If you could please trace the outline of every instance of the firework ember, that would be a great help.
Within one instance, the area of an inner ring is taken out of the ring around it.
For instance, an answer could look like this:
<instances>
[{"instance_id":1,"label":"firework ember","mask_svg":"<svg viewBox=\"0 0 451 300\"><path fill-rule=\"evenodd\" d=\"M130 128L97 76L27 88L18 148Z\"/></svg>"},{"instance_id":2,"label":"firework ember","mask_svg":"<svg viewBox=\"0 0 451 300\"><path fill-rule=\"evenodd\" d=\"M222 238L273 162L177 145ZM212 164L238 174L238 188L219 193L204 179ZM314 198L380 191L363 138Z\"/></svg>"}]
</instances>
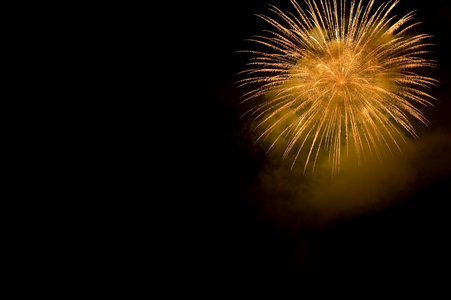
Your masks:
<instances>
[{"instance_id":1,"label":"firework ember","mask_svg":"<svg viewBox=\"0 0 451 300\"><path fill-rule=\"evenodd\" d=\"M244 96L244 101L257 101L247 113L254 116L261 131L258 139L269 139L271 143L270 149L278 143L284 144L284 157L293 154L293 167L298 159L304 160L304 173L310 162L314 170L320 149L326 150L332 163L332 170L338 170L341 156L353 151L359 161L368 153L379 158L396 148L401 150L399 142L404 139L404 133L417 137L412 121L416 119L427 125L428 121L419 108L431 105L433 98L427 90L436 84L437 80L417 73L422 68L435 66L435 62L425 58L428 34L410 34L411 28L419 24L412 21L415 13L410 13L401 18L389 16L398 1L390 1L376 8L373 0L368 3L342 0L306 0L306 10L293 0L295 14L286 13L273 6L269 9L275 14L275 18L258 15L272 26L272 30L266 32L265 36L256 36L250 40L260 44L261 50L243 51L253 53L240 85L252 87Z\"/></svg>"}]
</instances>

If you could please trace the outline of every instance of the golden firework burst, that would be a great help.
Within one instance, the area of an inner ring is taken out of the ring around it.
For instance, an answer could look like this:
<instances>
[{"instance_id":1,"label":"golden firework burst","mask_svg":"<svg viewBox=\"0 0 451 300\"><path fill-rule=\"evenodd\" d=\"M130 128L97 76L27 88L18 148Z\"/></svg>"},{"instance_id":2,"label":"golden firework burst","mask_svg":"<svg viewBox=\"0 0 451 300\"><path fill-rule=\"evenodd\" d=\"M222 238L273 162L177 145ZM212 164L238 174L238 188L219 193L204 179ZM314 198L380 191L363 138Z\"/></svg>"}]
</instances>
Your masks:
<instances>
[{"instance_id":1,"label":"golden firework burst","mask_svg":"<svg viewBox=\"0 0 451 300\"><path fill-rule=\"evenodd\" d=\"M398 141L403 139L404 132L417 137L411 119L416 119L427 125L428 121L418 107L431 105L433 98L426 90L438 83L435 79L418 74L417 70L426 67L435 67L435 61L423 57L429 44L424 41L431 36L424 34L408 35L409 30L418 24L413 22L414 12L397 19L389 14L399 1L389 1L374 9L374 0L367 3L342 0L305 0L305 11L296 1L291 0L297 14L286 13L273 6L269 9L276 15L278 20L264 15L257 15L271 25L273 29L266 32L266 36L256 36L250 40L262 45L264 50L248 50L253 56L244 72L245 78L239 81L240 86L249 85L253 88L244 95L244 102L252 99L257 102L248 112L259 121L257 127L263 129L257 140L269 138L271 142L270 150L277 142L285 144L284 157L294 152L293 166L300 156L304 159L304 172L311 161L314 168L321 149L328 149L334 170L338 170L342 153L352 148L359 162L367 151L379 158L393 147L401 149Z\"/></svg>"}]
</instances>

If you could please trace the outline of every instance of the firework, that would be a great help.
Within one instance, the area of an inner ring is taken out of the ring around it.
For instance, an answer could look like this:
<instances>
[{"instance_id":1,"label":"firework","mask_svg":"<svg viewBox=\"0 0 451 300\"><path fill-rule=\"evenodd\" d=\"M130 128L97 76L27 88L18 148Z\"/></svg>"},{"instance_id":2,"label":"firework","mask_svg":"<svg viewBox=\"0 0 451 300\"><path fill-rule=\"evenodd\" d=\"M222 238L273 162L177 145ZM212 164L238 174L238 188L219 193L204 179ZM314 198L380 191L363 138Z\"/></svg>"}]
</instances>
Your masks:
<instances>
[{"instance_id":1,"label":"firework","mask_svg":"<svg viewBox=\"0 0 451 300\"><path fill-rule=\"evenodd\" d=\"M240 82L240 86L249 86L251 90L244 95L244 101L257 101L247 113L254 116L262 133L257 140L268 139L272 142L269 150L278 143L284 144L284 158L293 153L293 166L300 156L305 160L304 173L310 162L314 170L320 149L327 150L334 170L338 170L343 152L353 150L359 162L366 152L381 159L386 152L392 152L391 148L400 148L399 141L404 139L404 133L417 137L412 121L416 119L427 125L428 121L420 110L420 106L429 106L434 98L426 91L437 83L435 79L416 73L422 67L435 67L435 61L423 57L429 44L424 41L431 36L424 34L408 35L410 29L418 24L413 22L414 12L399 18L391 17L390 13L399 1L391 1L375 8L373 0L366 4L354 1L338 0L305 1L306 9L302 9L299 4L292 0L296 14L286 13L273 6L269 7L277 18L257 15L271 25L272 30L265 32L266 36L256 36L250 40L259 44L262 50L242 51L253 53L244 77Z\"/></svg>"}]
</instances>

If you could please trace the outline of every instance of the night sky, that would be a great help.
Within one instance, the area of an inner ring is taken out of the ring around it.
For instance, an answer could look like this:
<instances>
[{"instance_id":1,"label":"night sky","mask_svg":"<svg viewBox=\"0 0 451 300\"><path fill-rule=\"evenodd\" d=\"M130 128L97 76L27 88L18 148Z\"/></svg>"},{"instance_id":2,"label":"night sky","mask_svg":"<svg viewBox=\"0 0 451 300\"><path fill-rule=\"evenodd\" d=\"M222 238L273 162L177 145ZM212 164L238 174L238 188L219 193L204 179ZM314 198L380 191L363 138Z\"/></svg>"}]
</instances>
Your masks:
<instances>
[{"instance_id":1,"label":"night sky","mask_svg":"<svg viewBox=\"0 0 451 300\"><path fill-rule=\"evenodd\" d=\"M418 9L415 20L424 22L416 30L433 35L432 57L439 62L439 68L426 71L442 83L431 92L438 100L433 108L423 110L431 123L429 127L419 124L415 125L420 137L418 141L412 141L403 155L396 155L381 166L374 164L332 179L321 172L306 175L289 169L290 165L275 154L266 154L266 147L254 143L256 136L252 132L252 119L240 117L247 108L239 104L242 91L233 84L241 78L236 74L244 68L250 56L236 51L253 48L253 44L243 40L270 28L254 14L269 14L268 5L272 4L284 10L294 11L288 0L233 1L186 3L180 9L180 29L174 32L178 46L174 59L182 61L182 69L177 69L183 84L173 86L184 96L175 101L186 103L180 107L190 107L189 114L176 136L182 136L177 151L177 160L183 161L178 172L180 182L186 182L184 201L180 208L180 229L174 238L180 243L179 255L180 267L202 273L202 280L214 285L215 279L229 273L232 280L311 277L343 273L366 274L382 272L431 280L439 285L449 281L450 247L447 243L450 237L451 177L451 109L450 52L451 5L446 1L416 1L402 0L394 12L399 16Z\"/></svg>"}]
</instances>

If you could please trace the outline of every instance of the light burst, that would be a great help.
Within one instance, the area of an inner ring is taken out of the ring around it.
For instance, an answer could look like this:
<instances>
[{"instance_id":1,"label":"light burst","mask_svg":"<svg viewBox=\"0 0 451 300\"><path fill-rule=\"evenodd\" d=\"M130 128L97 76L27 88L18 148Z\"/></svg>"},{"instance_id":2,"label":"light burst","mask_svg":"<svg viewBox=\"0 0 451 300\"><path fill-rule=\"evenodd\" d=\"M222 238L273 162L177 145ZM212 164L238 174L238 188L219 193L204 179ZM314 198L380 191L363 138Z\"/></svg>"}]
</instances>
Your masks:
<instances>
[{"instance_id":1,"label":"light burst","mask_svg":"<svg viewBox=\"0 0 451 300\"><path fill-rule=\"evenodd\" d=\"M252 114L258 122L257 128L262 128L258 139L271 139L270 149L277 143L283 143L285 147L283 157L294 154L293 165L301 156L304 160L304 173L310 161L314 170L320 149L327 150L334 170L339 170L341 154L352 148L359 163L366 151L379 158L393 147L401 149L399 143L406 131L411 136L418 137L411 121L415 119L427 125L428 121L419 108L423 106L429 106L434 98L426 91L438 82L434 79L417 73L420 68L436 66L434 61L423 57L429 44L424 41L431 36L424 34L409 34L410 30L419 23L413 23L414 12L399 18L389 16L398 1L389 1L376 8L373 0L368 3L342 0L305 0L305 11L297 2L291 0L297 14L286 13L275 7L269 7L278 19L262 15L257 15L273 27L263 36L256 36L250 40L258 43L263 50L242 51L252 53L245 78L239 81L241 86L250 85L250 91L245 94L243 102L251 100L258 102L246 113Z\"/></svg>"}]
</instances>

